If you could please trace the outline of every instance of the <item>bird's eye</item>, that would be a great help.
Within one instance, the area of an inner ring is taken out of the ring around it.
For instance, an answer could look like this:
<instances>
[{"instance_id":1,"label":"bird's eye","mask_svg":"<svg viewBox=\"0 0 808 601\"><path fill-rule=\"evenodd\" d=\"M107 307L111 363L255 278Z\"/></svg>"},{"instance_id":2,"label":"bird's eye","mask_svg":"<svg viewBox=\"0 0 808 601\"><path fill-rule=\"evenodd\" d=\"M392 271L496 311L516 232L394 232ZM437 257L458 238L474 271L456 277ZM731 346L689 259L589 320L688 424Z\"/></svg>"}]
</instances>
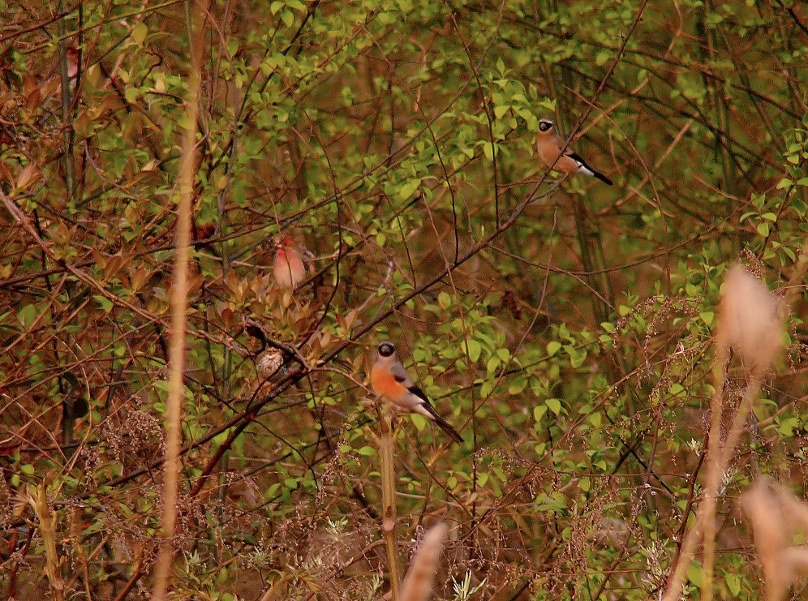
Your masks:
<instances>
[{"instance_id":1,"label":"bird's eye","mask_svg":"<svg viewBox=\"0 0 808 601\"><path fill-rule=\"evenodd\" d=\"M390 342L385 342L378 347L378 351L380 355L384 357L388 357L392 355L395 351L394 347Z\"/></svg>"},{"instance_id":2,"label":"bird's eye","mask_svg":"<svg viewBox=\"0 0 808 601\"><path fill-rule=\"evenodd\" d=\"M552 126L552 122L546 121L542 121L541 123L540 121L539 129L543 132L545 132L549 130Z\"/></svg>"}]
</instances>

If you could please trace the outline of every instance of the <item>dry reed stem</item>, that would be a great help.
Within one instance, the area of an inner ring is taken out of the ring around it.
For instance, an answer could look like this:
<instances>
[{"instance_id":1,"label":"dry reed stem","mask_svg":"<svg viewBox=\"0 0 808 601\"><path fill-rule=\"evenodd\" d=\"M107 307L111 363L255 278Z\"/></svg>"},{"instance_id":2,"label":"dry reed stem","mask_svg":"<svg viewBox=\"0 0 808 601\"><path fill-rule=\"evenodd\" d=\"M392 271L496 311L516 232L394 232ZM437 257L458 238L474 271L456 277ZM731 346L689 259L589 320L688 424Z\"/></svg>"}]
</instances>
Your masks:
<instances>
[{"instance_id":1,"label":"dry reed stem","mask_svg":"<svg viewBox=\"0 0 808 601\"><path fill-rule=\"evenodd\" d=\"M188 269L191 220L191 205L193 189L196 139L201 75L201 58L204 39L204 17L209 3L203 0L203 4L197 7L196 14L191 16L190 36L191 64L185 104L185 128L182 144L182 154L178 185L179 189L174 276L171 300L172 327L169 352L168 394L166 412L166 457L164 465L162 532L162 543L155 567L152 599L162 601L168 588L170 569L174 555L173 537L175 532L177 512L179 453L181 438L181 406L184 386L183 381L188 285Z\"/></svg>"},{"instance_id":2,"label":"dry reed stem","mask_svg":"<svg viewBox=\"0 0 808 601\"><path fill-rule=\"evenodd\" d=\"M422 540L421 545L403 582L401 596L401 601L427 601L431 593L435 574L437 570L438 559L449 528L443 523L439 523L429 530Z\"/></svg>"},{"instance_id":3,"label":"dry reed stem","mask_svg":"<svg viewBox=\"0 0 808 601\"><path fill-rule=\"evenodd\" d=\"M701 598L705 601L712 601L713 569L715 549L715 514L718 492L723 474L729 464L760 386L762 377L781 350L783 338L782 313L779 309L780 299L770 292L763 282L751 275L743 266L736 264L730 268L724 283L724 292L719 310L720 318L716 340L716 360L714 364L714 380L716 389L712 397L719 400L713 406L713 419L711 425L708 458L708 479L705 497L703 582ZM751 374L742 398L723 446L719 444L720 438L721 410L727 353L730 346L743 359ZM720 363L721 373L716 372Z\"/></svg>"},{"instance_id":4,"label":"dry reed stem","mask_svg":"<svg viewBox=\"0 0 808 601\"><path fill-rule=\"evenodd\" d=\"M395 529L396 523L395 492L395 476L393 446L393 433L389 417L386 412L381 412L380 420L381 426L381 434L379 442L380 469L382 484L382 533L385 541L389 566L389 576L393 601L398 601L400 597L399 575L397 558Z\"/></svg>"},{"instance_id":5,"label":"dry reed stem","mask_svg":"<svg viewBox=\"0 0 808 601\"><path fill-rule=\"evenodd\" d=\"M782 301L769 291L763 283L755 278L739 265L735 265L729 271L725 280L724 291L719 310L719 319L715 339L715 356L713 364L714 391L711 400L711 421L708 445L707 470L704 499L697 512L695 522L685 537L677 562L669 579L662 601L672 601L680 595L686 572L691 563L699 541L703 540L704 548L703 579L700 598L704 601L711 601L713 592L713 566L715 547L715 513L719 488L724 474L733 454L760 386L762 377L782 347L785 308ZM733 418L726 440L722 446L720 441L726 371L730 348L734 349L749 369L750 375L741 403Z\"/></svg>"},{"instance_id":6,"label":"dry reed stem","mask_svg":"<svg viewBox=\"0 0 808 601\"><path fill-rule=\"evenodd\" d=\"M718 460L721 454L721 444L720 437L723 409L723 394L726 378L726 368L729 356L729 350L725 339L721 334L722 329L719 324L719 333L716 337L715 348L715 356L713 364L713 384L714 390L710 401L711 417L708 444L706 487L702 510L704 517L703 523L704 553L705 559L703 567L704 573L702 588L702 599L709 600L712 596L712 558L714 554L714 544L715 530L714 517L718 491L723 471ZM691 559L683 554L679 558L685 559L684 564L689 565ZM699 535L694 533L692 547L698 542Z\"/></svg>"},{"instance_id":7,"label":"dry reed stem","mask_svg":"<svg viewBox=\"0 0 808 601\"><path fill-rule=\"evenodd\" d=\"M35 494L28 493L27 499L37 516L39 523L39 529L45 546L46 560L46 574L50 583L54 601L63 601L65 585L61 573L61 562L58 555L55 537L55 522L56 513L49 508L47 500L46 484L42 482L38 486Z\"/></svg>"}]
</instances>

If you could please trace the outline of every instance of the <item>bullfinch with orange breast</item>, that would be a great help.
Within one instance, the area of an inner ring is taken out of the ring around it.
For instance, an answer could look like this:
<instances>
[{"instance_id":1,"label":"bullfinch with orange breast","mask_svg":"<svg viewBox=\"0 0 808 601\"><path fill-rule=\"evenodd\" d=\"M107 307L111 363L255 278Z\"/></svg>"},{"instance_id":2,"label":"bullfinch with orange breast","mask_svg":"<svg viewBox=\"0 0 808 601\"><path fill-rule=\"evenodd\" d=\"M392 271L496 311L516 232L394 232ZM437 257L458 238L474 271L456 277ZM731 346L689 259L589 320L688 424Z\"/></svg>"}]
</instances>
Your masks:
<instances>
[{"instance_id":1,"label":"bullfinch with orange breast","mask_svg":"<svg viewBox=\"0 0 808 601\"><path fill-rule=\"evenodd\" d=\"M279 286L291 290L296 289L298 285L306 279L306 268L300 251L297 244L291 236L286 235L279 238L276 244L276 252L273 266L275 279Z\"/></svg>"},{"instance_id":2,"label":"bullfinch with orange breast","mask_svg":"<svg viewBox=\"0 0 808 601\"><path fill-rule=\"evenodd\" d=\"M593 169L578 155L568 147L560 157L559 155L564 145L564 141L556 131L554 121L549 118L545 117L540 119L537 140L537 152L543 163L547 166L567 174L574 173L582 173L589 176L594 176L608 185L614 184L609 178Z\"/></svg>"},{"instance_id":3,"label":"bullfinch with orange breast","mask_svg":"<svg viewBox=\"0 0 808 601\"><path fill-rule=\"evenodd\" d=\"M376 396L390 405L395 413L418 413L439 426L455 443L462 443L463 439L457 431L437 413L425 394L415 383L406 371L397 356L394 344L389 341L383 341L378 348L376 358L371 371L371 384Z\"/></svg>"}]
</instances>

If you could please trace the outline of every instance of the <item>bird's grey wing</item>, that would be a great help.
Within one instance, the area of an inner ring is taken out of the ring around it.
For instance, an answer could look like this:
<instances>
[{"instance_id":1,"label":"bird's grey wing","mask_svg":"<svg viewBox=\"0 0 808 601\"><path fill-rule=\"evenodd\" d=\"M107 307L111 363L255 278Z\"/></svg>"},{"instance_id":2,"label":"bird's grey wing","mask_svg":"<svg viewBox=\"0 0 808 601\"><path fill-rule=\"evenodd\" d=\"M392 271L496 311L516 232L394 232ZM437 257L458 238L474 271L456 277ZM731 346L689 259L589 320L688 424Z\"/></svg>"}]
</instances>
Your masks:
<instances>
[{"instance_id":1,"label":"bird's grey wing","mask_svg":"<svg viewBox=\"0 0 808 601\"><path fill-rule=\"evenodd\" d=\"M390 368L392 374L397 382L398 382L409 388L414 382L400 362L395 361Z\"/></svg>"}]
</instances>

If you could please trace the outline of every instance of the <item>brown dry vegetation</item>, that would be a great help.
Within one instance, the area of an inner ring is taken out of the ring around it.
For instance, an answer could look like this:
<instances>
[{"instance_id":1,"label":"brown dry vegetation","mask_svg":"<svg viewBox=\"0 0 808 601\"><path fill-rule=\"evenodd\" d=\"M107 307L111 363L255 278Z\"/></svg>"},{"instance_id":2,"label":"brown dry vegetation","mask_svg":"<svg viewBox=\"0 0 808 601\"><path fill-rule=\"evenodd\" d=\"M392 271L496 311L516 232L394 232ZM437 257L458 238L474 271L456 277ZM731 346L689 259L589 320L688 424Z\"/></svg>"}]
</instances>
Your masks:
<instances>
[{"instance_id":1,"label":"brown dry vegetation","mask_svg":"<svg viewBox=\"0 0 808 601\"><path fill-rule=\"evenodd\" d=\"M449 599L575 599L718 598L779 600L804 594L804 523L789 519L806 511L805 296L808 130L808 13L801 3L589 2L278 1L201 4L171 1L136 5L105 1L47 6L0 3L0 458L0 596L19 599L142 599L165 584L170 599L381 599L392 590L391 552L403 574L422 539L425 563L404 586L403 598L424 598L433 570L435 596ZM394 475L380 469L381 421L365 375L377 343L394 339L411 374L465 440L458 446L418 417L399 419L394 434ZM576 150L616 185L577 175L559 181L540 164L534 149L538 118L552 114ZM295 291L281 287L272 273L277 239L294 238L306 262L306 278ZM182 260L181 164L189 178L190 259ZM382 478L395 487L396 532L383 538ZM172 366L180 409L176 445L168 435ZM192 50L200 56L198 102L193 83Z\"/></svg>"}]
</instances>

